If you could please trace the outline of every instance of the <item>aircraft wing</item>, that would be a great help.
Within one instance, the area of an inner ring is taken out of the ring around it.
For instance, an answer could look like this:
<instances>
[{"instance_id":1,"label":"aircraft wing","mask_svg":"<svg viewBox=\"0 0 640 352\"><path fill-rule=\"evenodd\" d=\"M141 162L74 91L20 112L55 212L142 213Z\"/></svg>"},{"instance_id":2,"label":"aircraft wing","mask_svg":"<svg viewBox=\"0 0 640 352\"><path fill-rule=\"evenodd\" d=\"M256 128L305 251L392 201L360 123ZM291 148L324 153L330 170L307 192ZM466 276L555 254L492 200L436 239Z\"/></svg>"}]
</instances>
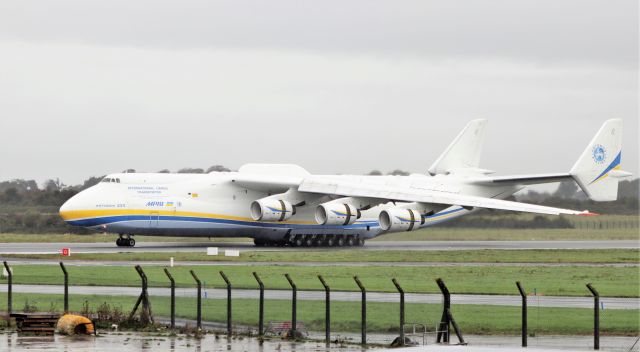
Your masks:
<instances>
[{"instance_id":1,"label":"aircraft wing","mask_svg":"<svg viewBox=\"0 0 640 352\"><path fill-rule=\"evenodd\" d=\"M350 182L342 180L316 177L310 177L304 179L298 187L298 191L303 192L356 197L366 197L399 201L430 203L495 209L556 215L562 214L579 215L596 215L587 211L578 211L530 204L483 197L464 195L414 188Z\"/></svg>"}]
</instances>

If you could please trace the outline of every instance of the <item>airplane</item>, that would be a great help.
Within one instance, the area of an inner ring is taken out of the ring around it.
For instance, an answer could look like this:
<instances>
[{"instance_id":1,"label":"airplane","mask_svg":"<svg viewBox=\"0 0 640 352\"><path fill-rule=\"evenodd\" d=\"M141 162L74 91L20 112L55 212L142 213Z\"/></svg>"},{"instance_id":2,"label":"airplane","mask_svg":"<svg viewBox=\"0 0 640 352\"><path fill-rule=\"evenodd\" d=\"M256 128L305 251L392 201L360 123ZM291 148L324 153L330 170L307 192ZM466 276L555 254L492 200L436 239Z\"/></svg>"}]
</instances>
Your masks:
<instances>
[{"instance_id":1,"label":"airplane","mask_svg":"<svg viewBox=\"0 0 640 352\"><path fill-rule=\"evenodd\" d=\"M504 200L529 185L574 180L589 198L595 201L610 201L617 200L618 179L632 175L620 169L621 157L622 119L613 119L605 122L568 173L503 176L492 176L492 171L478 167L487 121L483 119L470 121L425 173L406 176L312 175L300 166L289 164L246 164L236 172L213 172L205 174L121 173L107 175L97 184L75 195L61 206L60 215L68 224L119 235L116 246L135 247L135 235L202 237L252 237L256 246L325 247L363 246L366 240L384 234L402 231L413 231L454 219L484 208L544 214L597 215L586 210L578 211Z\"/></svg>"}]
</instances>

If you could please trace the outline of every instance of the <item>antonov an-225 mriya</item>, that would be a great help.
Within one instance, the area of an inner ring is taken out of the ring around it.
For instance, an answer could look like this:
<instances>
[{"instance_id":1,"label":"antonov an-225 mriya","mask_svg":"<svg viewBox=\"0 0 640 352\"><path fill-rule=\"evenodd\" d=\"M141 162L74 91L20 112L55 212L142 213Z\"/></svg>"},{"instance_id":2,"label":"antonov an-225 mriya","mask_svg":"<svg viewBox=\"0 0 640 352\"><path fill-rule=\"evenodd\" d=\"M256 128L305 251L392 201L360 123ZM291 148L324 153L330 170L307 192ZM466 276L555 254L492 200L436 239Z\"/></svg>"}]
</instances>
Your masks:
<instances>
[{"instance_id":1,"label":"antonov an-225 mriya","mask_svg":"<svg viewBox=\"0 0 640 352\"><path fill-rule=\"evenodd\" d=\"M299 166L280 164L246 164L236 172L213 172L206 174L126 173L108 175L98 184L81 192L70 199L59 209L62 217L68 224L119 234L117 246L135 246L134 235L225 237L252 237L257 246L362 246L366 240L382 234L400 231L411 231L456 218L477 209L486 208L545 214L594 215L587 211L578 211L503 200L528 185L574 180L593 201L611 201L617 199L618 179L631 174L620 170L621 154L622 120L607 120L568 173L493 177L491 171L478 168L486 121L481 119L470 122L428 170L428 174L399 176L312 175Z\"/></svg>"}]
</instances>

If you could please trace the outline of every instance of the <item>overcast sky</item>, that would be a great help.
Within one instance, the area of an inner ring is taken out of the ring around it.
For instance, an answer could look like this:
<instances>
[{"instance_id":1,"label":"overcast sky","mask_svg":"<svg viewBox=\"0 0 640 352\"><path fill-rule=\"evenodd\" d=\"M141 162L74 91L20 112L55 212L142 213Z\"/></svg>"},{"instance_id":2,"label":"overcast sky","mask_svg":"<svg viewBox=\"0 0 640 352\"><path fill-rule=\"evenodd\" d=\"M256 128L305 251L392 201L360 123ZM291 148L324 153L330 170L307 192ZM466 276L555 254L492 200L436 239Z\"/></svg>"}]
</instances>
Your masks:
<instances>
[{"instance_id":1,"label":"overcast sky","mask_svg":"<svg viewBox=\"0 0 640 352\"><path fill-rule=\"evenodd\" d=\"M132 168L142 172L222 164L235 170L246 162L297 163L313 173L365 173L373 169L424 172L468 120L481 117L490 119L481 167L507 174L568 171L604 120L616 117L624 119L623 168L638 175L638 0L460 1L326 1L150 1L47 1L0 1L0 180L58 178L71 185L90 177Z\"/></svg>"}]
</instances>

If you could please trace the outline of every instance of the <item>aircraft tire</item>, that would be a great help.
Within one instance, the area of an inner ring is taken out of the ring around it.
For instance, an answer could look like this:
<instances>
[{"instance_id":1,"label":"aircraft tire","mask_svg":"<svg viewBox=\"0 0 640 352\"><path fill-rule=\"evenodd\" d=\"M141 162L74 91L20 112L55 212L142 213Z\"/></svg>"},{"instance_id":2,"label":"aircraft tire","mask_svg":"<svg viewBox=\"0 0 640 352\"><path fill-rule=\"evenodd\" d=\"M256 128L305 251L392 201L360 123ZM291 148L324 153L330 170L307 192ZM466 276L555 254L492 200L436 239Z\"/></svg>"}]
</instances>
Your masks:
<instances>
[{"instance_id":1,"label":"aircraft tire","mask_svg":"<svg viewBox=\"0 0 640 352\"><path fill-rule=\"evenodd\" d=\"M302 247L304 243L303 238L302 236L296 236L293 241L293 243L292 243L294 247Z\"/></svg>"},{"instance_id":2,"label":"aircraft tire","mask_svg":"<svg viewBox=\"0 0 640 352\"><path fill-rule=\"evenodd\" d=\"M325 246L330 247L334 246L335 244L335 240L332 235L328 235L330 236L327 236L325 242L324 241Z\"/></svg>"},{"instance_id":3,"label":"aircraft tire","mask_svg":"<svg viewBox=\"0 0 640 352\"><path fill-rule=\"evenodd\" d=\"M343 236L339 236L336 241L335 244L335 246L340 247L344 247L345 245L345 240Z\"/></svg>"},{"instance_id":4,"label":"aircraft tire","mask_svg":"<svg viewBox=\"0 0 640 352\"><path fill-rule=\"evenodd\" d=\"M356 239L355 241L354 236L347 236L346 243L347 246L351 246L351 247L356 245Z\"/></svg>"},{"instance_id":5,"label":"aircraft tire","mask_svg":"<svg viewBox=\"0 0 640 352\"><path fill-rule=\"evenodd\" d=\"M258 247L263 247L268 244L268 242L260 239L254 239L254 245Z\"/></svg>"},{"instance_id":6,"label":"aircraft tire","mask_svg":"<svg viewBox=\"0 0 640 352\"><path fill-rule=\"evenodd\" d=\"M306 235L304 238L304 244L302 244L306 247L310 247L314 246L315 242L312 236L310 235Z\"/></svg>"},{"instance_id":7,"label":"aircraft tire","mask_svg":"<svg viewBox=\"0 0 640 352\"><path fill-rule=\"evenodd\" d=\"M364 246L365 242L365 240L361 238L358 238L356 241L356 245L362 247Z\"/></svg>"},{"instance_id":8,"label":"aircraft tire","mask_svg":"<svg viewBox=\"0 0 640 352\"><path fill-rule=\"evenodd\" d=\"M136 241L132 238L128 238L127 241L127 246L130 247L134 247L136 243Z\"/></svg>"},{"instance_id":9,"label":"aircraft tire","mask_svg":"<svg viewBox=\"0 0 640 352\"><path fill-rule=\"evenodd\" d=\"M116 239L116 244L118 247L122 247L124 245L123 240L123 238L119 237L120 238Z\"/></svg>"}]
</instances>

